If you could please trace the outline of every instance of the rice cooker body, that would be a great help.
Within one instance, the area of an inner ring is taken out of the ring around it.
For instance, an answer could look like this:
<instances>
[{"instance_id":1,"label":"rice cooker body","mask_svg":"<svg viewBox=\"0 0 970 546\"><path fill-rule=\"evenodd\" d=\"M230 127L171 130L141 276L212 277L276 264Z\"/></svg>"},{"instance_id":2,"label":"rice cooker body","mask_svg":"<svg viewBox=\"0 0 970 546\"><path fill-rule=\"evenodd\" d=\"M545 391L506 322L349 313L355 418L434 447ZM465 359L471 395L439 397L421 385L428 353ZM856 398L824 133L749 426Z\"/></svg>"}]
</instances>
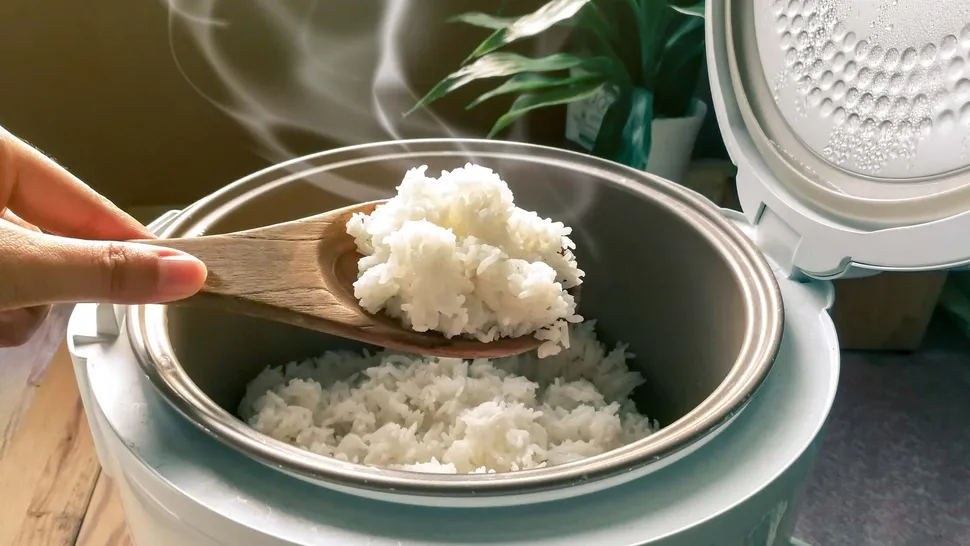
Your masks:
<instances>
[{"instance_id":1,"label":"rice cooker body","mask_svg":"<svg viewBox=\"0 0 970 546\"><path fill-rule=\"evenodd\" d=\"M767 375L777 353L783 326L783 308L777 282L757 247L705 199L670 182L596 158L556 149L508 142L443 139L372 144L325 152L277 165L224 188L176 215L161 236L185 236L232 231L298 218L358 201L387 198L407 169L427 164L431 171L454 168L470 160L491 167L509 181L519 205L573 226L580 265L587 271L580 311L596 321L607 342L627 341L649 383L639 393L640 408L666 426L646 439L603 455L545 469L484 476L423 476L408 472L377 469L316 456L253 431L233 415L248 381L266 366L311 357L330 349L359 348L356 344L291 327L200 309L137 306L128 309L127 329L139 362L164 397L194 424L226 444L271 467L318 484L354 494L426 505L496 506L579 495L615 485L658 470L698 448L740 412Z\"/></svg>"},{"instance_id":2,"label":"rice cooker body","mask_svg":"<svg viewBox=\"0 0 970 546\"><path fill-rule=\"evenodd\" d=\"M776 264L771 264L784 299L786 328L772 371L741 413L703 446L665 468L603 491L568 499L533 498L534 503L505 508L438 508L377 501L322 488L266 467L208 435L179 414L147 378L134 357L127 330L120 328L124 309L108 305L85 304L77 306L68 326L68 343L101 465L118 490L133 541L141 546L185 546L358 544L408 546L431 544L481 544L570 546L639 544L657 546L788 546L795 523L798 498L815 457L838 384L839 356L837 338L827 311L834 295L830 283L791 281ZM752 234L741 216L724 213L742 229Z\"/></svg>"}]
</instances>

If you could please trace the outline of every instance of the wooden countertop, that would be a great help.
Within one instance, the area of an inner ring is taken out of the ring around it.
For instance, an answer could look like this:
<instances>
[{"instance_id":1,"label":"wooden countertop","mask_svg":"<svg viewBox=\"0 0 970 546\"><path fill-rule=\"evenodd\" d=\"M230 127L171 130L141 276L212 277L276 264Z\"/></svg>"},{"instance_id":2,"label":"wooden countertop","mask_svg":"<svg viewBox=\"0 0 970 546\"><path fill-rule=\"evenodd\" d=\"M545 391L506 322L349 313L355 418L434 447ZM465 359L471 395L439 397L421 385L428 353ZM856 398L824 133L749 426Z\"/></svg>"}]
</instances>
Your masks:
<instances>
[{"instance_id":1,"label":"wooden countertop","mask_svg":"<svg viewBox=\"0 0 970 546\"><path fill-rule=\"evenodd\" d=\"M0 351L0 499L0 546L131 546L121 506L110 478L102 474L82 405L70 357L64 342L51 354L51 347L57 346L57 336L62 340L67 308L49 322L46 341L41 334L14 356L9 350Z\"/></svg>"}]
</instances>

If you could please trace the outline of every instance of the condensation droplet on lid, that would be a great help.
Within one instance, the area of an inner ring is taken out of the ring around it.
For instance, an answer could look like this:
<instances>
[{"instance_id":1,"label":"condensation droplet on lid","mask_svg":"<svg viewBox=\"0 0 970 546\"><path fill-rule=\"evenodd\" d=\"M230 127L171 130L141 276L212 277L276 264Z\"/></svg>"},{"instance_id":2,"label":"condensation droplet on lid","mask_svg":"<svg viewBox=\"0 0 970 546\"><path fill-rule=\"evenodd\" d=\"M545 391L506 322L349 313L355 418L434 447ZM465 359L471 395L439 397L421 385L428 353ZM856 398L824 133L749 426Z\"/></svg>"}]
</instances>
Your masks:
<instances>
[{"instance_id":1,"label":"condensation droplet on lid","mask_svg":"<svg viewBox=\"0 0 970 546\"><path fill-rule=\"evenodd\" d=\"M898 49L894 48L891 48L886 51L882 65L884 69L890 71L895 69L899 64L900 59L901 55Z\"/></svg>"},{"instance_id":2,"label":"condensation droplet on lid","mask_svg":"<svg viewBox=\"0 0 970 546\"><path fill-rule=\"evenodd\" d=\"M789 20L786 15L782 14L776 19L775 26L777 32L782 32L786 31L789 27Z\"/></svg>"},{"instance_id":3,"label":"condensation droplet on lid","mask_svg":"<svg viewBox=\"0 0 970 546\"><path fill-rule=\"evenodd\" d=\"M841 21L837 21L833 27L832 32L832 38L836 40L841 40L846 36L847 28L846 24Z\"/></svg>"},{"instance_id":4,"label":"condensation droplet on lid","mask_svg":"<svg viewBox=\"0 0 970 546\"><path fill-rule=\"evenodd\" d=\"M798 82L798 90L803 94L807 94L811 89L812 83L813 83L812 79L808 76L803 76Z\"/></svg>"},{"instance_id":5,"label":"condensation droplet on lid","mask_svg":"<svg viewBox=\"0 0 970 546\"><path fill-rule=\"evenodd\" d=\"M843 52L838 52L833 58L831 62L831 66L833 70L837 72L842 70L845 66L846 62L846 56Z\"/></svg>"},{"instance_id":6,"label":"condensation droplet on lid","mask_svg":"<svg viewBox=\"0 0 970 546\"><path fill-rule=\"evenodd\" d=\"M874 106L875 100L873 96L869 93L865 93L860 97L858 105L858 109L859 113L864 115L869 114L872 110Z\"/></svg>"},{"instance_id":7,"label":"condensation droplet on lid","mask_svg":"<svg viewBox=\"0 0 970 546\"><path fill-rule=\"evenodd\" d=\"M891 93L898 93L902 91L905 85L905 77L899 73L895 73L889 78L888 89Z\"/></svg>"},{"instance_id":8,"label":"condensation droplet on lid","mask_svg":"<svg viewBox=\"0 0 970 546\"><path fill-rule=\"evenodd\" d=\"M877 126L875 120L871 118L867 118L862 124L861 129L862 129L862 133L868 136L872 136L875 132Z\"/></svg>"},{"instance_id":9,"label":"condensation droplet on lid","mask_svg":"<svg viewBox=\"0 0 970 546\"><path fill-rule=\"evenodd\" d=\"M811 45L810 41L810 37L808 33L804 31L798 33L796 40L796 44L798 48L803 50L807 48Z\"/></svg>"},{"instance_id":10,"label":"condensation droplet on lid","mask_svg":"<svg viewBox=\"0 0 970 546\"><path fill-rule=\"evenodd\" d=\"M794 38L790 32L785 31L782 35L780 39L780 43L783 50L789 49L793 46L794 42Z\"/></svg>"},{"instance_id":11,"label":"condensation droplet on lid","mask_svg":"<svg viewBox=\"0 0 970 546\"><path fill-rule=\"evenodd\" d=\"M901 61L900 65L903 70L909 70L916 66L918 59L918 54L915 49L910 47L904 50L901 56Z\"/></svg>"},{"instance_id":12,"label":"condensation droplet on lid","mask_svg":"<svg viewBox=\"0 0 970 546\"><path fill-rule=\"evenodd\" d=\"M860 40L857 44L855 48L855 55L858 60L863 61L867 58L870 49L869 44L866 40Z\"/></svg>"},{"instance_id":13,"label":"condensation droplet on lid","mask_svg":"<svg viewBox=\"0 0 970 546\"><path fill-rule=\"evenodd\" d=\"M904 97L897 97L893 104L893 113L895 117L900 118L904 118L909 116L911 110L909 101Z\"/></svg>"},{"instance_id":14,"label":"condensation droplet on lid","mask_svg":"<svg viewBox=\"0 0 970 546\"><path fill-rule=\"evenodd\" d=\"M832 116L833 120L836 125L842 125L845 121L846 117L846 113L845 109L841 107L837 107L833 112Z\"/></svg>"},{"instance_id":15,"label":"condensation droplet on lid","mask_svg":"<svg viewBox=\"0 0 970 546\"><path fill-rule=\"evenodd\" d=\"M899 123L898 129L899 135L902 139L908 139L912 137L914 133L914 129L910 123L906 121L903 121Z\"/></svg>"},{"instance_id":16,"label":"condensation droplet on lid","mask_svg":"<svg viewBox=\"0 0 970 546\"><path fill-rule=\"evenodd\" d=\"M833 86L835 82L835 77L832 71L827 71L822 74L819 81L819 85L822 90L829 90Z\"/></svg>"},{"instance_id":17,"label":"condensation droplet on lid","mask_svg":"<svg viewBox=\"0 0 970 546\"><path fill-rule=\"evenodd\" d=\"M856 86L860 89L867 89L872 82L873 78L873 74L871 70L867 67L863 67L858 71L858 75L856 81Z\"/></svg>"},{"instance_id":18,"label":"condensation droplet on lid","mask_svg":"<svg viewBox=\"0 0 970 546\"><path fill-rule=\"evenodd\" d=\"M958 40L956 36L952 35L948 35L942 39L940 47L940 55L945 58L949 58L955 55L958 47Z\"/></svg>"},{"instance_id":19,"label":"condensation droplet on lid","mask_svg":"<svg viewBox=\"0 0 970 546\"><path fill-rule=\"evenodd\" d=\"M818 88L814 88L808 93L807 101L810 107L816 107L821 103L822 99L822 91Z\"/></svg>"},{"instance_id":20,"label":"condensation droplet on lid","mask_svg":"<svg viewBox=\"0 0 970 546\"><path fill-rule=\"evenodd\" d=\"M923 118L919 124L919 130L920 134L924 136L928 136L931 132L933 127L933 121L929 118Z\"/></svg>"},{"instance_id":21,"label":"condensation droplet on lid","mask_svg":"<svg viewBox=\"0 0 970 546\"><path fill-rule=\"evenodd\" d=\"M796 62L798 57L797 52L794 48L787 50L785 57L785 65L789 67L793 66Z\"/></svg>"},{"instance_id":22,"label":"condensation droplet on lid","mask_svg":"<svg viewBox=\"0 0 970 546\"><path fill-rule=\"evenodd\" d=\"M937 49L935 44L925 44L920 51L920 63L925 66L929 66L936 61Z\"/></svg>"},{"instance_id":23,"label":"condensation droplet on lid","mask_svg":"<svg viewBox=\"0 0 970 546\"><path fill-rule=\"evenodd\" d=\"M797 82L804 73L805 68L803 63L797 62L791 67L792 75L792 79Z\"/></svg>"},{"instance_id":24,"label":"condensation droplet on lid","mask_svg":"<svg viewBox=\"0 0 970 546\"><path fill-rule=\"evenodd\" d=\"M847 92L845 98L845 103L846 107L850 108L854 108L857 104L861 95L860 91L855 88L850 88Z\"/></svg>"},{"instance_id":25,"label":"condensation droplet on lid","mask_svg":"<svg viewBox=\"0 0 970 546\"><path fill-rule=\"evenodd\" d=\"M844 79L848 82L854 80L858 72L857 64L853 60L846 63L843 71Z\"/></svg>"},{"instance_id":26,"label":"condensation droplet on lid","mask_svg":"<svg viewBox=\"0 0 970 546\"><path fill-rule=\"evenodd\" d=\"M867 56L866 61L869 66L875 67L879 66L882 62L884 57L884 52L882 46L876 45L871 48Z\"/></svg>"},{"instance_id":27,"label":"condensation droplet on lid","mask_svg":"<svg viewBox=\"0 0 970 546\"><path fill-rule=\"evenodd\" d=\"M805 30L805 20L801 15L797 15L791 18L791 27L793 31L798 32Z\"/></svg>"},{"instance_id":28,"label":"condensation droplet on lid","mask_svg":"<svg viewBox=\"0 0 970 546\"><path fill-rule=\"evenodd\" d=\"M832 150L831 146L825 146L822 151L823 155L823 156L828 157L832 155Z\"/></svg>"},{"instance_id":29,"label":"condensation droplet on lid","mask_svg":"<svg viewBox=\"0 0 970 546\"><path fill-rule=\"evenodd\" d=\"M913 100L913 107L918 113L923 111L929 108L930 103L928 97L924 94L918 94Z\"/></svg>"},{"instance_id":30,"label":"condensation droplet on lid","mask_svg":"<svg viewBox=\"0 0 970 546\"><path fill-rule=\"evenodd\" d=\"M888 116L890 112L891 106L891 99L887 96L880 96L875 102L874 111L875 115L884 118Z\"/></svg>"},{"instance_id":31,"label":"condensation droplet on lid","mask_svg":"<svg viewBox=\"0 0 970 546\"><path fill-rule=\"evenodd\" d=\"M843 39L842 45L844 51L852 51L855 47L857 38L854 32L848 32Z\"/></svg>"},{"instance_id":32,"label":"condensation droplet on lid","mask_svg":"<svg viewBox=\"0 0 970 546\"><path fill-rule=\"evenodd\" d=\"M845 96L847 90L847 86L845 82L841 80L837 80L833 86L832 91L832 96L834 100L839 100Z\"/></svg>"},{"instance_id":33,"label":"condensation droplet on lid","mask_svg":"<svg viewBox=\"0 0 970 546\"><path fill-rule=\"evenodd\" d=\"M822 75L825 70L825 63L820 59L815 61L812 65L810 75L814 78L818 78Z\"/></svg>"},{"instance_id":34,"label":"condensation droplet on lid","mask_svg":"<svg viewBox=\"0 0 970 546\"><path fill-rule=\"evenodd\" d=\"M835 107L833 102L830 98L825 98L820 105L820 114L824 117L830 116L833 112Z\"/></svg>"},{"instance_id":35,"label":"condensation droplet on lid","mask_svg":"<svg viewBox=\"0 0 970 546\"><path fill-rule=\"evenodd\" d=\"M959 113L960 117L960 123L966 126L970 126L970 102L962 106Z\"/></svg>"},{"instance_id":36,"label":"condensation droplet on lid","mask_svg":"<svg viewBox=\"0 0 970 546\"><path fill-rule=\"evenodd\" d=\"M808 30L814 33L821 29L821 23L817 15L813 13L814 14L809 15L807 21L806 26Z\"/></svg>"},{"instance_id":37,"label":"condensation droplet on lid","mask_svg":"<svg viewBox=\"0 0 970 546\"><path fill-rule=\"evenodd\" d=\"M961 57L955 57L950 60L947 69L947 79L951 81L956 81L964 74L965 60Z\"/></svg>"},{"instance_id":38,"label":"condensation droplet on lid","mask_svg":"<svg viewBox=\"0 0 970 546\"><path fill-rule=\"evenodd\" d=\"M918 72L914 72L910 74L909 79L907 83L907 91L911 94L916 94L922 89L923 85L923 75Z\"/></svg>"},{"instance_id":39,"label":"condensation droplet on lid","mask_svg":"<svg viewBox=\"0 0 970 546\"><path fill-rule=\"evenodd\" d=\"M970 47L970 23L967 23L962 29L960 33L960 40L961 44L965 47Z\"/></svg>"},{"instance_id":40,"label":"condensation droplet on lid","mask_svg":"<svg viewBox=\"0 0 970 546\"><path fill-rule=\"evenodd\" d=\"M965 100L970 99L970 79L964 78L956 83L954 87L954 92L959 100Z\"/></svg>"},{"instance_id":41,"label":"condensation droplet on lid","mask_svg":"<svg viewBox=\"0 0 970 546\"><path fill-rule=\"evenodd\" d=\"M815 13L817 8L816 0L805 0L802 11L806 14Z\"/></svg>"},{"instance_id":42,"label":"condensation droplet on lid","mask_svg":"<svg viewBox=\"0 0 970 546\"><path fill-rule=\"evenodd\" d=\"M853 113L848 116L846 121L847 129L850 133L855 133L860 128L862 121L860 117L857 114Z\"/></svg>"},{"instance_id":43,"label":"condensation droplet on lid","mask_svg":"<svg viewBox=\"0 0 970 546\"><path fill-rule=\"evenodd\" d=\"M787 10L787 14L792 17L796 15L800 12L802 8L802 3L798 0L792 0L788 5Z\"/></svg>"},{"instance_id":44,"label":"condensation droplet on lid","mask_svg":"<svg viewBox=\"0 0 970 546\"><path fill-rule=\"evenodd\" d=\"M879 125L878 131L879 137L884 137L888 136L891 132L893 127L892 122L888 121L884 121Z\"/></svg>"},{"instance_id":45,"label":"condensation droplet on lid","mask_svg":"<svg viewBox=\"0 0 970 546\"><path fill-rule=\"evenodd\" d=\"M937 125L941 134L949 134L954 128L956 120L956 116L952 110L946 110L940 114L937 119Z\"/></svg>"},{"instance_id":46,"label":"condensation droplet on lid","mask_svg":"<svg viewBox=\"0 0 970 546\"><path fill-rule=\"evenodd\" d=\"M874 92L879 93L883 92L886 88L888 84L888 78L886 74L882 72L877 72L872 80L871 89Z\"/></svg>"},{"instance_id":47,"label":"condensation droplet on lid","mask_svg":"<svg viewBox=\"0 0 970 546\"><path fill-rule=\"evenodd\" d=\"M945 89L937 89L933 94L931 98L931 102L934 110L939 111L945 110L949 101L949 95Z\"/></svg>"},{"instance_id":48,"label":"condensation droplet on lid","mask_svg":"<svg viewBox=\"0 0 970 546\"><path fill-rule=\"evenodd\" d=\"M829 41L824 44L821 51L822 59L828 61L832 60L835 56L837 52L837 47L834 42Z\"/></svg>"}]
</instances>

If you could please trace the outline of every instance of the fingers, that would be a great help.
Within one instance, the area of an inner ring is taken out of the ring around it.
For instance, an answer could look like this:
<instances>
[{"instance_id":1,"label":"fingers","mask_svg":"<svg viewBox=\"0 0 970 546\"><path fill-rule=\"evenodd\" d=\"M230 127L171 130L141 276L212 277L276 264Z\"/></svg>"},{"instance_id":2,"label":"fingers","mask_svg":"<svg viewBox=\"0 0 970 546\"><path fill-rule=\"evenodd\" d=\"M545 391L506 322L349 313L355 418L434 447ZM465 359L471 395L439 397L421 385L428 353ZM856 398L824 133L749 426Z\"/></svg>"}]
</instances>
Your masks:
<instances>
[{"instance_id":1,"label":"fingers","mask_svg":"<svg viewBox=\"0 0 970 546\"><path fill-rule=\"evenodd\" d=\"M27 343L40 327L50 312L51 306L46 305L0 312L0 348L16 347Z\"/></svg>"},{"instance_id":2,"label":"fingers","mask_svg":"<svg viewBox=\"0 0 970 546\"><path fill-rule=\"evenodd\" d=\"M124 240L154 237L146 228L41 153L0 127L0 207L5 206L14 211L24 220L49 232L68 237L103 240Z\"/></svg>"},{"instance_id":3,"label":"fingers","mask_svg":"<svg viewBox=\"0 0 970 546\"><path fill-rule=\"evenodd\" d=\"M195 258L175 250L130 243L84 241L34 233L17 227L0 225L0 275L5 279L0 285L0 311L57 303L80 302L106 302L124 304L162 303L186 298L196 293L202 286L206 277L206 267Z\"/></svg>"}]
</instances>

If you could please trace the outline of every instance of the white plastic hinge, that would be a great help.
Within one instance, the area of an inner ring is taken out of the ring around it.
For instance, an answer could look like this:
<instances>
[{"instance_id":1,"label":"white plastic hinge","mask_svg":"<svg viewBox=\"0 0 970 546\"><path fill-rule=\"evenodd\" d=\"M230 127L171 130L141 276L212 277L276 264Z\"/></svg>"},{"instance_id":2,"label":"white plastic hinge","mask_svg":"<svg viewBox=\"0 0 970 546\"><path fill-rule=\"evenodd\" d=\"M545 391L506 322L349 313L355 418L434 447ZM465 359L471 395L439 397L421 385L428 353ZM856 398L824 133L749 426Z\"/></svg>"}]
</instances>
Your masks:
<instances>
[{"instance_id":1,"label":"white plastic hinge","mask_svg":"<svg viewBox=\"0 0 970 546\"><path fill-rule=\"evenodd\" d=\"M79 346L89 344L114 341L120 334L124 320L126 307L122 306L104 303L96 304L95 313L95 327L93 332L82 334L75 334L73 338L75 346Z\"/></svg>"}]
</instances>

